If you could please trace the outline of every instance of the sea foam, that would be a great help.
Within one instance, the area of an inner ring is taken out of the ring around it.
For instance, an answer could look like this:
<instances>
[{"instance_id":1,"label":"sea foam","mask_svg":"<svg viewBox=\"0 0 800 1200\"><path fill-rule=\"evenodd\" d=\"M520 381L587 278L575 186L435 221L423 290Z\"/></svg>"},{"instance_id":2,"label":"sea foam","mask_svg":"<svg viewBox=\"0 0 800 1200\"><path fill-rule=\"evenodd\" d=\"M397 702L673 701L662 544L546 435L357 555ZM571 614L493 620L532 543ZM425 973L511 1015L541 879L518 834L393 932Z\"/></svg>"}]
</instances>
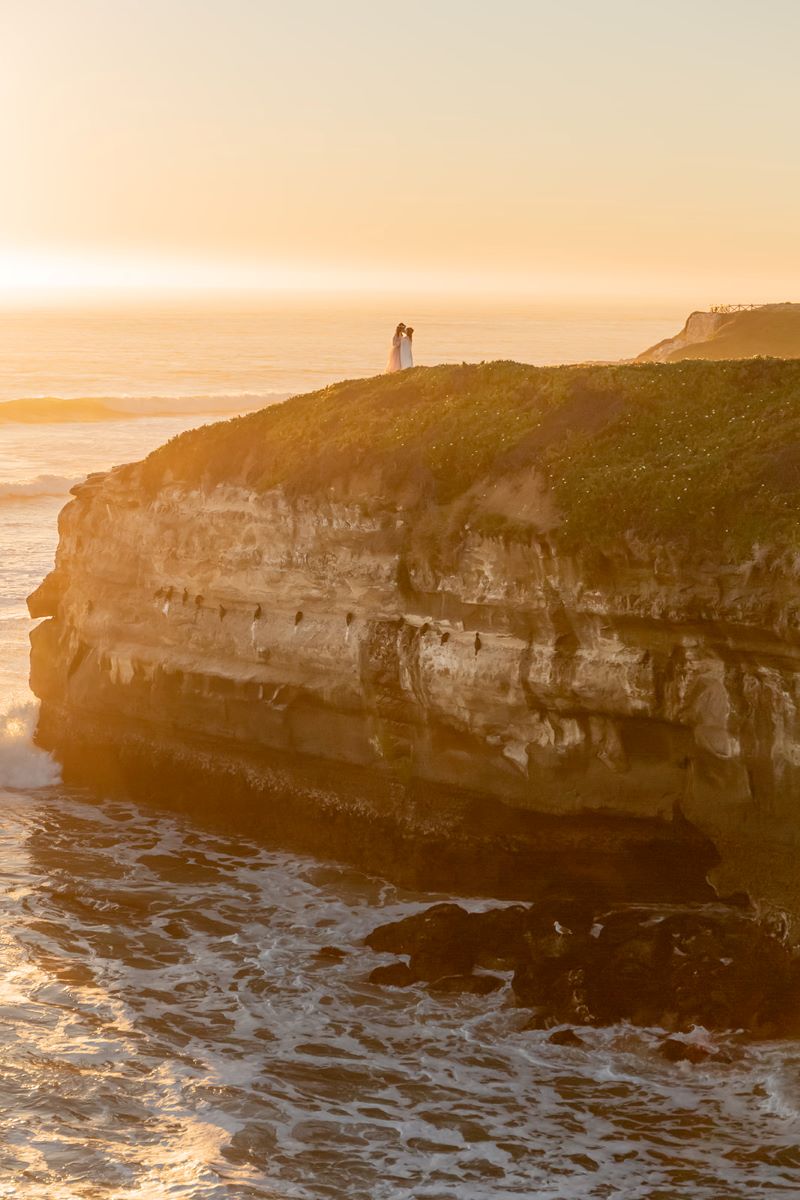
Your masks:
<instances>
[{"instance_id":1,"label":"sea foam","mask_svg":"<svg viewBox=\"0 0 800 1200\"><path fill-rule=\"evenodd\" d=\"M33 741L38 706L33 702L11 705L0 717L0 787L11 789L37 789L51 786L59 782L60 775L58 766L50 755L36 746Z\"/></svg>"}]
</instances>

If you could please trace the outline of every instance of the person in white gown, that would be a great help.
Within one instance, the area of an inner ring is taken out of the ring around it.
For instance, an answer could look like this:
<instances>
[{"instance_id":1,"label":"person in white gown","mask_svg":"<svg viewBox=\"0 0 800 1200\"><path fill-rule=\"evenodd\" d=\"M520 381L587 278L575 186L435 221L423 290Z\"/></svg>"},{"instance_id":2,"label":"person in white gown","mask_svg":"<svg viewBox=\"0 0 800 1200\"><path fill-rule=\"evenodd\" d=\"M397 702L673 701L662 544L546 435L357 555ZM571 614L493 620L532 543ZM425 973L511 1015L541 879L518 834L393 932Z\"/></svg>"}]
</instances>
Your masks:
<instances>
[{"instance_id":1,"label":"person in white gown","mask_svg":"<svg viewBox=\"0 0 800 1200\"><path fill-rule=\"evenodd\" d=\"M410 327L405 327L404 334L401 340L400 351L400 363L401 369L405 369L413 367L413 361L412 342L414 330Z\"/></svg>"},{"instance_id":2,"label":"person in white gown","mask_svg":"<svg viewBox=\"0 0 800 1200\"><path fill-rule=\"evenodd\" d=\"M394 334L385 373L391 373L396 372L402 369L401 349L404 338L405 324L399 323Z\"/></svg>"}]
</instances>

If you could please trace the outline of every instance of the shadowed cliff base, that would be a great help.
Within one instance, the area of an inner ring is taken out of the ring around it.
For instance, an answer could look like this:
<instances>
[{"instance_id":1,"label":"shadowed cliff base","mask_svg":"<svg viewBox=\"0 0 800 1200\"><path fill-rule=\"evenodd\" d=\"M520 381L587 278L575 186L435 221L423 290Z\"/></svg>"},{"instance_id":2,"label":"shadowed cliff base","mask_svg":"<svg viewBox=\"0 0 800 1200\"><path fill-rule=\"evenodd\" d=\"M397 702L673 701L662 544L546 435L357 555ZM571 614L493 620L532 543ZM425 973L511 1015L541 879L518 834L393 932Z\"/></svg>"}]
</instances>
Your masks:
<instances>
[{"instance_id":1,"label":"shadowed cliff base","mask_svg":"<svg viewBox=\"0 0 800 1200\"><path fill-rule=\"evenodd\" d=\"M706 870L719 896L746 892L760 908L800 914L800 887L795 866L800 786L800 503L800 473L792 448L800 442L800 362L762 361L540 369L509 363L426 369L335 386L256 414L183 435L142 462L88 480L62 514L56 569L30 600L31 613L48 618L33 633L32 686L43 702L39 737L84 778L101 775L99 753L116 782L224 809L235 799L266 832L419 885L536 895L558 874L579 890L593 877L618 897L705 895Z\"/></svg>"},{"instance_id":2,"label":"shadowed cliff base","mask_svg":"<svg viewBox=\"0 0 800 1200\"><path fill-rule=\"evenodd\" d=\"M718 859L713 846L677 813L671 822L595 812L564 817L522 811L502 803L487 804L482 796L445 786L404 784L393 776L350 765L277 752L234 751L223 740L171 740L150 729L108 719L95 722L46 709L38 733L38 742L59 754L66 783L91 786L111 795L128 795L192 814L224 828L262 837L272 846L346 862L410 888L514 899L537 899L554 891L585 897L595 903L628 901L707 900L715 896L705 876Z\"/></svg>"}]
</instances>

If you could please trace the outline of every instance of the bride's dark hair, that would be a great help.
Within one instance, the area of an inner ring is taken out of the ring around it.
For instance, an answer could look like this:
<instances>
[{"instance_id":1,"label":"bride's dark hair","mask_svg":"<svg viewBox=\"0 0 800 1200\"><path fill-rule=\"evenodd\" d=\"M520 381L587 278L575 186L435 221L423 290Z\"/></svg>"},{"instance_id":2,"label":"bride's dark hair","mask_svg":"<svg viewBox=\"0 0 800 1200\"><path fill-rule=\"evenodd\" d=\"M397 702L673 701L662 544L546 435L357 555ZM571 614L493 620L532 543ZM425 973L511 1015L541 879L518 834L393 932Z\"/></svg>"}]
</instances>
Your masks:
<instances>
[{"instance_id":1,"label":"bride's dark hair","mask_svg":"<svg viewBox=\"0 0 800 1200\"><path fill-rule=\"evenodd\" d=\"M414 332L413 327L409 327L405 326L405 332L407 337L412 338Z\"/></svg>"}]
</instances>

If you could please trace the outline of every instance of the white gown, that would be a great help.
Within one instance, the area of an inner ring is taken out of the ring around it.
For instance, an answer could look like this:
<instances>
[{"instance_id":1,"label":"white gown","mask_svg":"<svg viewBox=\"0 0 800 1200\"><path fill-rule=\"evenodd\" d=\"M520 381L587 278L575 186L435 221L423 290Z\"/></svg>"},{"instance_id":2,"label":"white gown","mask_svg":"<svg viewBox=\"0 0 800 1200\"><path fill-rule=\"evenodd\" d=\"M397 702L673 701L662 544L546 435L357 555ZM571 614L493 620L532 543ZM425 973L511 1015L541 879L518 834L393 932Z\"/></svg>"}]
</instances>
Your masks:
<instances>
[{"instance_id":1,"label":"white gown","mask_svg":"<svg viewBox=\"0 0 800 1200\"><path fill-rule=\"evenodd\" d=\"M406 336L401 337L400 354L400 369L405 369L413 367L412 339Z\"/></svg>"},{"instance_id":2,"label":"white gown","mask_svg":"<svg viewBox=\"0 0 800 1200\"><path fill-rule=\"evenodd\" d=\"M401 344L405 339L401 335L395 334L392 340L392 345L386 368L386 373L392 373L401 370L402 365L401 360Z\"/></svg>"}]
</instances>

